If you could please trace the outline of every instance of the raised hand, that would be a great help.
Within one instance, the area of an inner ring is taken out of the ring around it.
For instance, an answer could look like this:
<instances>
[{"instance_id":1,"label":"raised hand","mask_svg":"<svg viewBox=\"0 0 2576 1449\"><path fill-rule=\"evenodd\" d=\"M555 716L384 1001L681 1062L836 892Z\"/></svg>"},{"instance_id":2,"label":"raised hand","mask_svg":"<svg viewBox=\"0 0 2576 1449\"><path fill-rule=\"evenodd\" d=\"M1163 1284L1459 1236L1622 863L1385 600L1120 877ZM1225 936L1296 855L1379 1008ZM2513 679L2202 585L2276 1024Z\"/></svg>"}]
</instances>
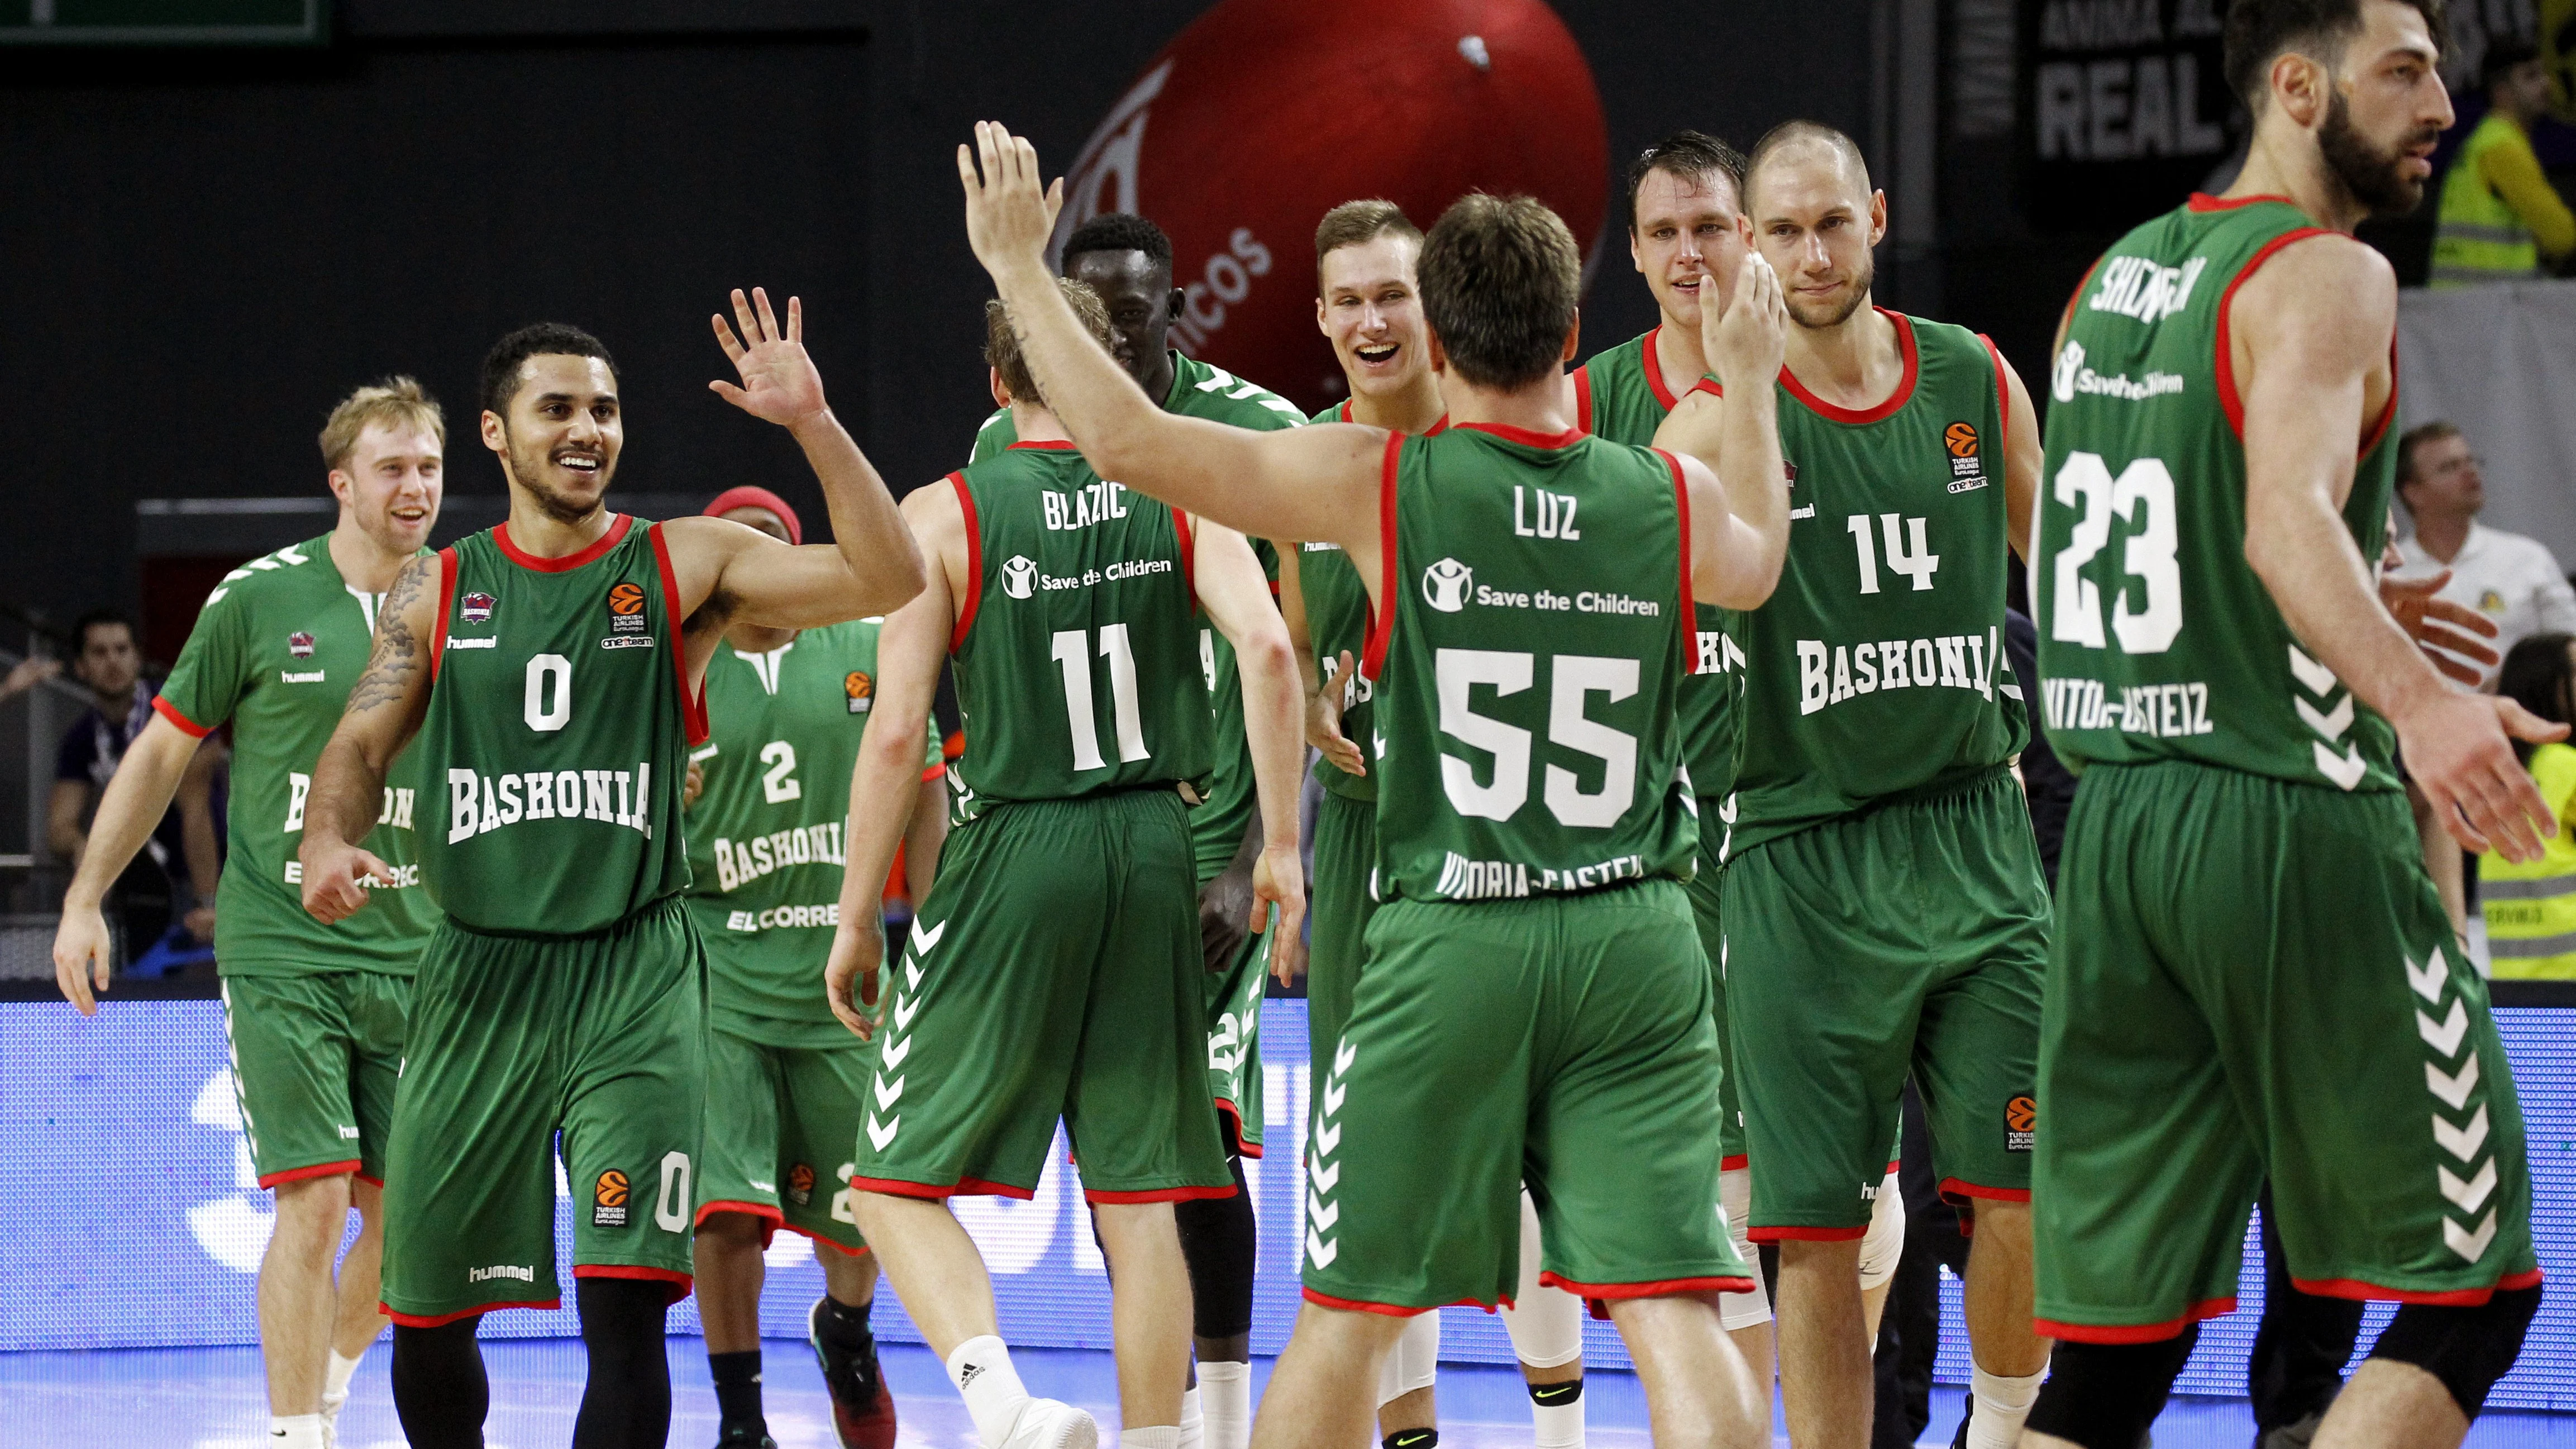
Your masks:
<instances>
[{"instance_id":1,"label":"raised hand","mask_svg":"<svg viewBox=\"0 0 2576 1449\"><path fill-rule=\"evenodd\" d=\"M1343 734L1340 727L1345 703L1355 677L1353 656L1347 649L1340 653L1337 671L1330 681L1308 698L1306 714L1306 741L1336 767L1353 776L1367 775L1364 752Z\"/></svg>"},{"instance_id":2,"label":"raised hand","mask_svg":"<svg viewBox=\"0 0 2576 1449\"><path fill-rule=\"evenodd\" d=\"M1747 251L1724 312L1702 305L1703 350L1724 386L1771 387L1784 362L1788 319L1780 283L1770 263L1757 252Z\"/></svg>"},{"instance_id":3,"label":"raised hand","mask_svg":"<svg viewBox=\"0 0 2576 1449\"><path fill-rule=\"evenodd\" d=\"M1042 186L1034 148L1026 139L1012 135L999 122L977 122L973 145L959 145L956 161L965 195L968 238L976 257L997 280L1013 268L1034 267L1043 275L1045 250L1064 196L1061 176L1052 186Z\"/></svg>"},{"instance_id":4,"label":"raised hand","mask_svg":"<svg viewBox=\"0 0 2576 1449\"><path fill-rule=\"evenodd\" d=\"M2501 654L2479 640L2500 638L2500 628L2483 614L2435 595L2452 578L2448 569L2426 578L2407 581L2382 576L2378 587L2384 605L2403 630L2419 644L2429 662L2448 678L2473 687L2483 682L2483 670L2461 663L2454 655L2486 668L2500 663Z\"/></svg>"},{"instance_id":5,"label":"raised hand","mask_svg":"<svg viewBox=\"0 0 2576 1449\"><path fill-rule=\"evenodd\" d=\"M754 288L748 299L740 288L731 292L731 302L740 337L720 314L710 317L717 340L741 378L740 385L713 379L709 387L730 403L766 421L790 427L827 411L820 376L802 345L801 299L790 296L786 325L782 330L763 289Z\"/></svg>"}]
</instances>

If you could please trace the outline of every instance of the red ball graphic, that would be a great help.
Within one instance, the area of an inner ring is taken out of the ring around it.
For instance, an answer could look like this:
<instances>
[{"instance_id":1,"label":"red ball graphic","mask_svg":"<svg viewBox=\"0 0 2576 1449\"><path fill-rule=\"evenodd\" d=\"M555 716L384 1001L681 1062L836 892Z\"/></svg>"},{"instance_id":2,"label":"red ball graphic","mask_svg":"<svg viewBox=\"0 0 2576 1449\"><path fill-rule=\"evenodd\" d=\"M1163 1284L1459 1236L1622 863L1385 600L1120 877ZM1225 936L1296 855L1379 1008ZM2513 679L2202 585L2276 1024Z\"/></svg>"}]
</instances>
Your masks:
<instances>
[{"instance_id":1,"label":"red ball graphic","mask_svg":"<svg viewBox=\"0 0 2576 1449\"><path fill-rule=\"evenodd\" d=\"M1175 346L1315 409L1345 393L1342 376L1314 320L1313 230L1324 212L1347 199L1391 199L1426 231L1450 202L1473 190L1534 195L1558 212L1583 248L1588 269L1601 235L1608 194L1607 132L1592 74L1572 35L1541 0L1222 0L1161 50L1102 122L1071 167L1055 244L1100 212L1130 211L1158 222L1174 240L1176 282L1190 298L1171 335Z\"/></svg>"}]
</instances>

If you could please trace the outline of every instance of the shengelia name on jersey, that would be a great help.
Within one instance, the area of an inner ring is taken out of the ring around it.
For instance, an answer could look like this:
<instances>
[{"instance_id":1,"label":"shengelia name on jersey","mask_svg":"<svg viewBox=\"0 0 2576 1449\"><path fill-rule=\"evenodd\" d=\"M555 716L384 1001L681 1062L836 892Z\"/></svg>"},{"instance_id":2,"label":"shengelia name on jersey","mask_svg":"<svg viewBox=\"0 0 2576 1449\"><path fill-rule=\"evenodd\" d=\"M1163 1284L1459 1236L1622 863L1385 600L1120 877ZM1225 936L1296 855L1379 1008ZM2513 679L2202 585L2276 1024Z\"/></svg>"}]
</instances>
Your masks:
<instances>
[{"instance_id":1,"label":"shengelia name on jersey","mask_svg":"<svg viewBox=\"0 0 2576 1449\"><path fill-rule=\"evenodd\" d=\"M450 844L527 821L551 819L585 819L633 829L651 838L651 763L639 761L633 769L588 769L483 775L469 768L451 768L446 772L452 807L446 841Z\"/></svg>"},{"instance_id":2,"label":"shengelia name on jersey","mask_svg":"<svg viewBox=\"0 0 2576 1449\"><path fill-rule=\"evenodd\" d=\"M1856 697L1884 691L1915 688L1953 688L1973 690L1991 700L1995 687L1994 672L2001 662L1994 628L1981 635L1866 641L1848 645L1805 639L1795 642L1800 668L1800 713L1811 714Z\"/></svg>"}]
</instances>

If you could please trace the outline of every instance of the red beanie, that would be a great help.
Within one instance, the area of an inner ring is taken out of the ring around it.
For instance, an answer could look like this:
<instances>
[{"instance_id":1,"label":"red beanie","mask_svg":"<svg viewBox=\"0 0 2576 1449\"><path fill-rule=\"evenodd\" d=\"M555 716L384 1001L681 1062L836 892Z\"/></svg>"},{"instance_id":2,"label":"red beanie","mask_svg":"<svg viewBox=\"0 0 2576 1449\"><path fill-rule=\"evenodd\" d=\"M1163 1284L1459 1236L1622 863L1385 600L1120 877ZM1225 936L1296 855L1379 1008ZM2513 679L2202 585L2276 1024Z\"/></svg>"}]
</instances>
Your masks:
<instances>
[{"instance_id":1,"label":"red beanie","mask_svg":"<svg viewBox=\"0 0 2576 1449\"><path fill-rule=\"evenodd\" d=\"M779 496L759 486L743 485L726 490L709 503L704 510L705 516L717 517L739 508L756 507L772 512L784 524L791 543L801 544L801 524L795 511Z\"/></svg>"}]
</instances>

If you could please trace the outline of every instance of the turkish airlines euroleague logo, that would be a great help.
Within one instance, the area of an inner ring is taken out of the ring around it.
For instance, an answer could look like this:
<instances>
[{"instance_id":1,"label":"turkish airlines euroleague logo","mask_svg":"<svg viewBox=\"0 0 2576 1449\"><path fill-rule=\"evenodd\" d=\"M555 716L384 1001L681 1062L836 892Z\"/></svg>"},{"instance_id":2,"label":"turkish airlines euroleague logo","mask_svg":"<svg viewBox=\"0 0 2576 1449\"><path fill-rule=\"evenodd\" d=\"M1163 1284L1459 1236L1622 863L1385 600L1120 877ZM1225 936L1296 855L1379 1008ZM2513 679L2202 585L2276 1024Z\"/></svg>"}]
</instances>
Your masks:
<instances>
[{"instance_id":1,"label":"turkish airlines euroleague logo","mask_svg":"<svg viewBox=\"0 0 2576 1449\"><path fill-rule=\"evenodd\" d=\"M608 592L606 602L610 618L611 636L602 642L604 647L621 647L631 642L639 646L650 642L642 637L649 626L645 614L646 592L640 584L630 581L616 583Z\"/></svg>"},{"instance_id":2,"label":"turkish airlines euroleague logo","mask_svg":"<svg viewBox=\"0 0 2576 1449\"><path fill-rule=\"evenodd\" d=\"M2027 1094L2012 1097L2005 1107L2006 1145L2008 1151L2027 1152L2033 1149L2037 1111L2035 1099Z\"/></svg>"},{"instance_id":3,"label":"turkish airlines euroleague logo","mask_svg":"<svg viewBox=\"0 0 2576 1449\"><path fill-rule=\"evenodd\" d=\"M593 1187L593 1227L622 1227L628 1224L630 1185L627 1177L621 1170L609 1169L599 1175Z\"/></svg>"},{"instance_id":4,"label":"turkish airlines euroleague logo","mask_svg":"<svg viewBox=\"0 0 2576 1449\"><path fill-rule=\"evenodd\" d=\"M852 714L865 714L870 710L873 698L873 682L870 676L862 671L852 671L845 675L844 690L848 711Z\"/></svg>"},{"instance_id":5,"label":"turkish airlines euroleague logo","mask_svg":"<svg viewBox=\"0 0 2576 1449\"><path fill-rule=\"evenodd\" d=\"M1954 421L1944 430L1942 441L1954 476L1948 491L1955 493L1969 491L1986 486L1979 431L1975 425L1966 421Z\"/></svg>"}]
</instances>

